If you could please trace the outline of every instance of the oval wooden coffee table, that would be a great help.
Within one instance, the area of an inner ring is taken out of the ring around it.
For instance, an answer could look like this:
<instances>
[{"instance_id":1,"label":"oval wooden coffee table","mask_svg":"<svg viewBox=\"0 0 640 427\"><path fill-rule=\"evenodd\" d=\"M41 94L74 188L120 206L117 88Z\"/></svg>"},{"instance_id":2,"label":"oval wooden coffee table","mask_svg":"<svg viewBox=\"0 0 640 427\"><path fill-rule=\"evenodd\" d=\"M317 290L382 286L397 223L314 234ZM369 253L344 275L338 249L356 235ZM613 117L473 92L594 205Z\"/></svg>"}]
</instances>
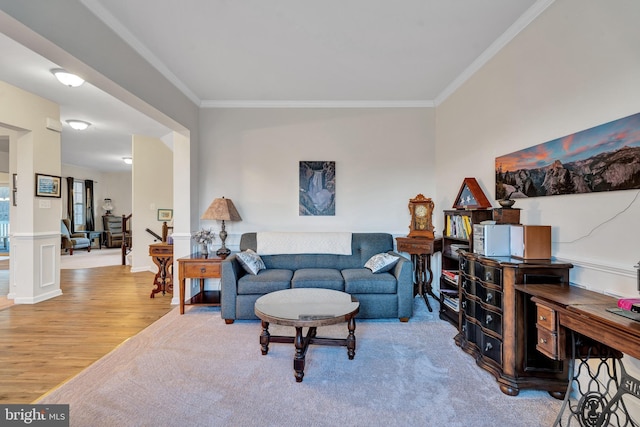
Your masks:
<instances>
[{"instance_id":1,"label":"oval wooden coffee table","mask_svg":"<svg viewBox=\"0 0 640 427\"><path fill-rule=\"evenodd\" d=\"M346 293L334 290L313 288L296 288L273 292L258 298L255 304L255 313L262 321L262 332L260 336L260 342L263 356L267 354L270 342L279 343L294 343L296 351L293 363L296 381L301 382L304 376L305 356L310 344L337 346L346 346L349 360L353 359L355 355L356 344L355 331L356 327L355 316L359 310L359 303L356 298ZM344 339L316 337L316 327L342 323L347 322L348 336ZM287 336L272 336L268 329L270 323L286 326L294 326L296 331L295 337ZM303 337L302 329L308 327L307 336Z\"/></svg>"}]
</instances>

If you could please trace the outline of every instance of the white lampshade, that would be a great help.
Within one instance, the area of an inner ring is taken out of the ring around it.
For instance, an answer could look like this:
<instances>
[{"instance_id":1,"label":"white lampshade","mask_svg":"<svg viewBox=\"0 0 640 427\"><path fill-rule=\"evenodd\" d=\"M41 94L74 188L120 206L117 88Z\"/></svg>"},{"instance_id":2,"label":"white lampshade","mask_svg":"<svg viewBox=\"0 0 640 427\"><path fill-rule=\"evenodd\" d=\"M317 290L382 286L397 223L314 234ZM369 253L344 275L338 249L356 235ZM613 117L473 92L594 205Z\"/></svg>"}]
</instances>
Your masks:
<instances>
[{"instance_id":1,"label":"white lampshade","mask_svg":"<svg viewBox=\"0 0 640 427\"><path fill-rule=\"evenodd\" d=\"M63 69L58 68L56 69L52 69L51 71L60 82L65 85L71 87L76 87L80 86L84 83L84 79L74 74L70 73Z\"/></svg>"}]
</instances>

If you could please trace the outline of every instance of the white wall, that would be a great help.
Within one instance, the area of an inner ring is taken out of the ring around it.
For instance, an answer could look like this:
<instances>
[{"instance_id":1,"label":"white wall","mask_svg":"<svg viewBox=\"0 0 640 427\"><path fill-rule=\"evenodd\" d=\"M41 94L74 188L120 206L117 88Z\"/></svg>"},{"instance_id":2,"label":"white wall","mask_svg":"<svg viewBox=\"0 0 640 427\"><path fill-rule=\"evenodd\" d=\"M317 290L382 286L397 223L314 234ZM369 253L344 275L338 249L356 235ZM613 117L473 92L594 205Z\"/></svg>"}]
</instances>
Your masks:
<instances>
[{"instance_id":1,"label":"white wall","mask_svg":"<svg viewBox=\"0 0 640 427\"><path fill-rule=\"evenodd\" d=\"M640 41L637 19L640 14L640 3L621 0L603 2L595 0L558 0L452 96L436 108L438 197L435 204L451 206L464 177L475 176L491 200L494 196L494 162L496 157L529 147L639 112L640 108L640 56L638 52ZM640 258L637 219L640 215L640 189L614 192L517 199L522 223L552 225L553 255L575 262L571 277L572 282L592 289L624 296L638 296L634 266Z\"/></svg>"},{"instance_id":2,"label":"white wall","mask_svg":"<svg viewBox=\"0 0 640 427\"><path fill-rule=\"evenodd\" d=\"M132 153L134 161L133 170L133 189L135 196L132 213L132 230L133 242L131 272L150 270L156 273L157 269L149 255L149 244L154 243L154 237L144 230L148 228L161 235L163 223L157 220L157 209L173 209L173 153L161 140L145 136L133 135ZM153 288L150 282L150 290Z\"/></svg>"},{"instance_id":3,"label":"white wall","mask_svg":"<svg viewBox=\"0 0 640 427\"><path fill-rule=\"evenodd\" d=\"M241 232L267 230L372 231L406 235L409 223L408 200L420 193L429 198L435 194L434 166L434 110L428 108L408 109L210 109L201 111L201 141L199 159L200 180L199 211L200 216L214 198L224 196L233 200L243 220L237 223L228 223L227 230L232 250L234 240ZM298 216L299 162L308 160L336 161L336 216ZM209 221L202 221L202 226L219 230L220 226Z\"/></svg>"},{"instance_id":4,"label":"white wall","mask_svg":"<svg viewBox=\"0 0 640 427\"><path fill-rule=\"evenodd\" d=\"M496 157L529 147L639 112L640 108L640 57L638 49L640 42L637 19L640 14L640 3L622 0L558 0L451 97L437 107L437 118L438 202L451 206L464 176L475 176L491 200L494 194L494 162ZM631 297L638 297L634 266L640 258L640 232L636 222L640 216L640 189L605 193L553 196L517 200L516 207L521 207L521 223L552 225L553 255L575 263L569 277L573 283L596 291ZM640 361L625 356L626 366L632 376L640 376ZM640 405L633 398L628 407L635 418L640 417Z\"/></svg>"},{"instance_id":5,"label":"white wall","mask_svg":"<svg viewBox=\"0 0 640 427\"><path fill-rule=\"evenodd\" d=\"M105 214L101 206L105 198L111 198L114 208L111 214L119 216L131 214L133 209L132 202L132 172L104 172L102 178L102 182L100 186L100 190L101 194L100 199L97 198L99 194L96 191L96 205L100 217Z\"/></svg>"}]
</instances>

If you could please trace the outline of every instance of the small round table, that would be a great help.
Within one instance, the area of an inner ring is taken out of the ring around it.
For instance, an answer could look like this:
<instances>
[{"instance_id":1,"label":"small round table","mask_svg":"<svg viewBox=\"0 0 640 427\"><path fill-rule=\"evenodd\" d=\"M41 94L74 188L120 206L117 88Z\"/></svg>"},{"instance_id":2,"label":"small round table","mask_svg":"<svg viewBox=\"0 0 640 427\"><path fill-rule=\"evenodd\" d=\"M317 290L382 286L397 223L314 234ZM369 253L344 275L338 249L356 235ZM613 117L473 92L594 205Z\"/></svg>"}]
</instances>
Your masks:
<instances>
[{"instance_id":1,"label":"small round table","mask_svg":"<svg viewBox=\"0 0 640 427\"><path fill-rule=\"evenodd\" d=\"M273 292L258 298L255 304L255 313L262 321L262 332L260 336L262 355L267 355L270 342L281 343L295 343L296 352L293 363L296 381L301 382L304 376L305 357L309 344L340 346L346 346L349 360L354 359L356 346L355 329L355 316L359 310L359 303L356 298L346 293L334 290L313 288L296 288ZM316 327L338 324L347 321L348 335L346 339L324 338L316 337ZM272 336L268 329L270 323L295 327L296 333L295 337L287 336ZM308 327L307 334L304 338L301 330Z\"/></svg>"}]
</instances>

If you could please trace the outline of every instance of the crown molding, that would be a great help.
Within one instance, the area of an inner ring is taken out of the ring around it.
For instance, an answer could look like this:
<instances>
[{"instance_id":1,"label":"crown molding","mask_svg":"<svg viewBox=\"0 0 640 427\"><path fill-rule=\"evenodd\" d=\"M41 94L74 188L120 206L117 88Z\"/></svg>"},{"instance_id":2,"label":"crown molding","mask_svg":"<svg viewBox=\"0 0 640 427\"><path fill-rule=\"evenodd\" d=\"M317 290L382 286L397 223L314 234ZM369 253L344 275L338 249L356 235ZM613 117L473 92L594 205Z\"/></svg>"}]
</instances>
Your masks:
<instances>
[{"instance_id":1,"label":"crown molding","mask_svg":"<svg viewBox=\"0 0 640 427\"><path fill-rule=\"evenodd\" d=\"M532 6L497 39L468 67L455 79L436 97L434 103L436 107L443 102L457 90L481 68L511 41L535 19L551 5L556 0L539 0Z\"/></svg>"},{"instance_id":2,"label":"crown molding","mask_svg":"<svg viewBox=\"0 0 640 427\"><path fill-rule=\"evenodd\" d=\"M245 101L223 100L206 100L201 102L200 107L203 108L431 108L435 107L434 102L429 100L417 101Z\"/></svg>"}]
</instances>

